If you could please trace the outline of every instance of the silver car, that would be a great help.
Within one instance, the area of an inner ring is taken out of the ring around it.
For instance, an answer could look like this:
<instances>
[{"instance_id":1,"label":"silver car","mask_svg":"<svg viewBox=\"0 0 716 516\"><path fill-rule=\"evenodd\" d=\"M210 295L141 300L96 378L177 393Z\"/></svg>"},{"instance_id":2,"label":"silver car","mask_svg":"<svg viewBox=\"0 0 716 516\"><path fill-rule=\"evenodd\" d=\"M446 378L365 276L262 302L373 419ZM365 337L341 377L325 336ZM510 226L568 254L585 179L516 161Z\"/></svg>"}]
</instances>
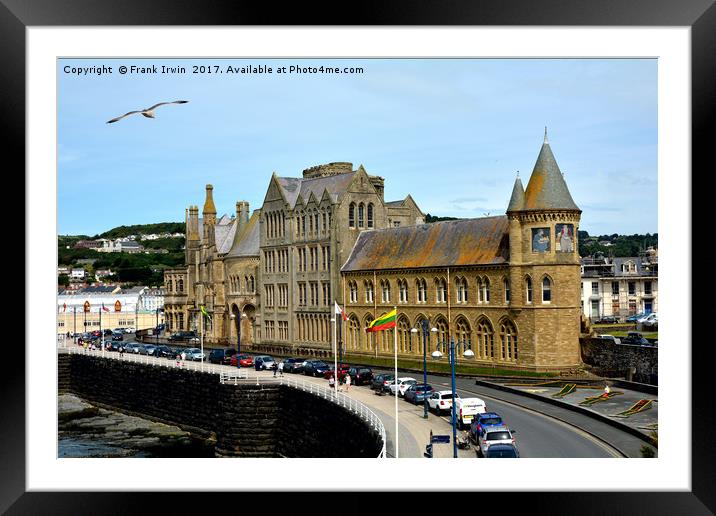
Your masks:
<instances>
[{"instance_id":1,"label":"silver car","mask_svg":"<svg viewBox=\"0 0 716 516\"><path fill-rule=\"evenodd\" d=\"M126 344L125 349L126 352L129 353L139 354L140 352L140 345L134 342Z\"/></svg>"},{"instance_id":2,"label":"silver car","mask_svg":"<svg viewBox=\"0 0 716 516\"><path fill-rule=\"evenodd\" d=\"M479 447L481 455L484 457L489 447L494 444L515 444L514 432L510 430L507 426L502 425L500 426L488 426L484 427L478 438Z\"/></svg>"},{"instance_id":3,"label":"silver car","mask_svg":"<svg viewBox=\"0 0 716 516\"><path fill-rule=\"evenodd\" d=\"M205 354L201 352L202 351L198 348L190 348L185 351L186 355L185 355L187 360L198 361L205 359Z\"/></svg>"}]
</instances>

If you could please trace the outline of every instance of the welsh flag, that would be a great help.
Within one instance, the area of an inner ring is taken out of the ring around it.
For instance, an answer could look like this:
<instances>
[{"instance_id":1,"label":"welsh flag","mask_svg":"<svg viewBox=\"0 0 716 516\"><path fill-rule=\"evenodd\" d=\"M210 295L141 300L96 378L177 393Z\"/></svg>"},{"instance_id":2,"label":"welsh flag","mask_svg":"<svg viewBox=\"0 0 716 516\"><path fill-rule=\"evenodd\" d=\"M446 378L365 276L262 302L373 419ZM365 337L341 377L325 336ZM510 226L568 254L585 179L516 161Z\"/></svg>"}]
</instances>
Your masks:
<instances>
[{"instance_id":1,"label":"welsh flag","mask_svg":"<svg viewBox=\"0 0 716 516\"><path fill-rule=\"evenodd\" d=\"M347 321L347 317L344 312L335 300L334 299L335 309L335 314L339 314L341 315L343 320L346 321Z\"/></svg>"},{"instance_id":2,"label":"welsh flag","mask_svg":"<svg viewBox=\"0 0 716 516\"><path fill-rule=\"evenodd\" d=\"M200 305L200 310L202 314L206 317L211 320L211 316L207 311L204 306L205 305Z\"/></svg>"},{"instance_id":3,"label":"welsh flag","mask_svg":"<svg viewBox=\"0 0 716 516\"><path fill-rule=\"evenodd\" d=\"M109 309L105 307L103 303L102 302L101 308L103 311L107 312L111 311Z\"/></svg>"},{"instance_id":4,"label":"welsh flag","mask_svg":"<svg viewBox=\"0 0 716 516\"><path fill-rule=\"evenodd\" d=\"M393 309L393 310L387 313L372 321L366 329L366 332L376 332L396 327L397 309Z\"/></svg>"}]
</instances>

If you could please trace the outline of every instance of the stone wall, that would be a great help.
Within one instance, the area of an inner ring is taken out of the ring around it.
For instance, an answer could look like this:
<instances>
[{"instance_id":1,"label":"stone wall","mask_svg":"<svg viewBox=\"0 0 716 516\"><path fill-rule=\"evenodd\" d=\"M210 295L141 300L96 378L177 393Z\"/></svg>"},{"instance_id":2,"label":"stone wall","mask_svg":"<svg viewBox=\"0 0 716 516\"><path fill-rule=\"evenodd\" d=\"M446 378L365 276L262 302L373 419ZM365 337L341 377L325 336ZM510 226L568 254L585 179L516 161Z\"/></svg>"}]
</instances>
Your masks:
<instances>
[{"instance_id":1,"label":"stone wall","mask_svg":"<svg viewBox=\"0 0 716 516\"><path fill-rule=\"evenodd\" d=\"M293 388L276 384L250 384L238 385L220 384L218 375L168 367L155 366L80 355L58 354L59 392L72 392L94 404L173 425L216 442L216 455L221 456L258 457L377 457L382 445L379 435L360 418L327 400Z\"/></svg>"},{"instance_id":2,"label":"stone wall","mask_svg":"<svg viewBox=\"0 0 716 516\"><path fill-rule=\"evenodd\" d=\"M658 385L658 346L641 346L625 344L616 344L601 339L585 338L580 340L582 360L586 364L592 367L593 372L601 376L616 378L625 378L636 382ZM630 369L634 373L630 375Z\"/></svg>"}]
</instances>

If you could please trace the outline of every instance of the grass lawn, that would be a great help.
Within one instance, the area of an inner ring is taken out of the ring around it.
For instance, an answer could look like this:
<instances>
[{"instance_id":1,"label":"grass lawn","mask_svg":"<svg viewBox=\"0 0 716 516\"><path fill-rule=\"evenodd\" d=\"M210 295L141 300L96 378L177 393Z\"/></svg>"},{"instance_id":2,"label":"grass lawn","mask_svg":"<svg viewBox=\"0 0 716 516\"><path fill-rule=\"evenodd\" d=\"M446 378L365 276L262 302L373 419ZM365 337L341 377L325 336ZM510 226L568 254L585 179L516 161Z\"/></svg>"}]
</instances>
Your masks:
<instances>
[{"instance_id":1,"label":"grass lawn","mask_svg":"<svg viewBox=\"0 0 716 516\"><path fill-rule=\"evenodd\" d=\"M650 332L645 331L641 332L644 338L651 339L658 339L658 331L654 332ZM616 337L626 337L628 332L624 331L617 331L610 333L610 334Z\"/></svg>"},{"instance_id":2,"label":"grass lawn","mask_svg":"<svg viewBox=\"0 0 716 516\"><path fill-rule=\"evenodd\" d=\"M541 377L555 377L558 373L543 373L528 371L519 371L480 366L456 364L456 374L463 374L487 376L518 376ZM392 369L395 365L393 359L386 357L373 357L361 355L357 355L345 354L342 359L346 362L364 364L370 366ZM427 363L427 371L430 373L450 373L451 369L449 364L446 359L440 361L436 361L432 358L428 358ZM422 359L404 359L398 358L398 368L403 368L416 369L422 371L423 367L423 363Z\"/></svg>"}]
</instances>

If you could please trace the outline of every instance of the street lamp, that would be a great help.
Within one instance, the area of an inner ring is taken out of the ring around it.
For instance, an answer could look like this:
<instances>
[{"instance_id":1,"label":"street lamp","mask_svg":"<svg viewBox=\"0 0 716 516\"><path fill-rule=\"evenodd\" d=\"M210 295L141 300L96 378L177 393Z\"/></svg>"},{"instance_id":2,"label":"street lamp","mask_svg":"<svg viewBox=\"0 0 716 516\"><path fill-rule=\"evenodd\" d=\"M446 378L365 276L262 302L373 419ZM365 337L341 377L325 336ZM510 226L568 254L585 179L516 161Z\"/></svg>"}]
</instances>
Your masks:
<instances>
[{"instance_id":1,"label":"street lamp","mask_svg":"<svg viewBox=\"0 0 716 516\"><path fill-rule=\"evenodd\" d=\"M421 319L421 326L423 333L423 348L424 384L427 384L426 355L427 345L426 341L427 341L429 322L425 319ZM424 411L423 418L426 419L428 418L428 406L427 397L424 397ZM411 331L412 334L417 334L419 330L416 328L412 328ZM438 332L437 328L433 327L430 331L434 333ZM397 383L397 377L396 380Z\"/></svg>"},{"instance_id":2,"label":"street lamp","mask_svg":"<svg viewBox=\"0 0 716 516\"><path fill-rule=\"evenodd\" d=\"M453 457L456 458L458 457L456 436L457 438L456 417L455 394L456 390L455 381L455 347L454 338L451 337L450 342L450 356L451 370L452 392L452 398L451 419L453 434ZM463 353L464 358L469 358L474 357L474 353L470 348ZM438 350L436 350L430 355L436 359L440 359L444 354Z\"/></svg>"},{"instance_id":3,"label":"street lamp","mask_svg":"<svg viewBox=\"0 0 716 516\"><path fill-rule=\"evenodd\" d=\"M240 352L241 338L241 320L239 319L237 326L237 367L239 368L241 367L239 359ZM235 320L236 318L236 314L232 313L230 315L230 319ZM246 318L246 314L241 313L241 318Z\"/></svg>"}]
</instances>

